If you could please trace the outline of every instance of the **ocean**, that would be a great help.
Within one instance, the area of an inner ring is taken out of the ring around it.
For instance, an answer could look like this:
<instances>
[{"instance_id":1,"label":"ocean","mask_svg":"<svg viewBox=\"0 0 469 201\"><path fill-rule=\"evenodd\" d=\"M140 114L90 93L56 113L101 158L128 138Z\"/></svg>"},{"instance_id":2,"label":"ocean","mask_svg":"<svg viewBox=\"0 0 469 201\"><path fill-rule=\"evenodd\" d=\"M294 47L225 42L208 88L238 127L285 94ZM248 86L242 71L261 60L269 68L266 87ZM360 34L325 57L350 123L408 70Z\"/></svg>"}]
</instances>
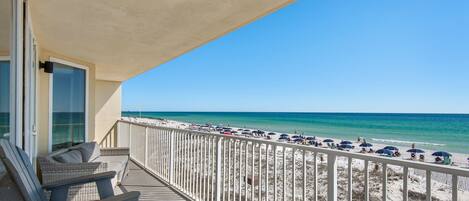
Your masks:
<instances>
[{"instance_id":1,"label":"ocean","mask_svg":"<svg viewBox=\"0 0 469 201\"><path fill-rule=\"evenodd\" d=\"M385 144L410 147L413 142L418 148L434 150L441 150L469 154L469 114L403 114L371 113L297 113L275 112L123 112L123 116L155 118L161 118L200 124L210 123L216 125L221 124L227 126L253 128L279 132L303 134L309 136L313 136L328 137L347 140L355 140L359 137L363 137L373 144L373 142Z\"/></svg>"}]
</instances>

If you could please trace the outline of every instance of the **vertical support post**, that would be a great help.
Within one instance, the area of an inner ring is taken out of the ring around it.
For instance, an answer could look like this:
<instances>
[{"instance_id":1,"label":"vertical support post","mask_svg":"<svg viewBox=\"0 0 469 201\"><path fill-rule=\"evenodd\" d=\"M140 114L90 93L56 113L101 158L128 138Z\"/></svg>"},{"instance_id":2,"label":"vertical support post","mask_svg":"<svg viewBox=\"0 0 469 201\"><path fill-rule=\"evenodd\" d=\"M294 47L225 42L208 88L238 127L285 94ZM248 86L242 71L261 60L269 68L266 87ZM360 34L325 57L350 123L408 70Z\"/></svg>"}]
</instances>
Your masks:
<instances>
[{"instance_id":1,"label":"vertical support post","mask_svg":"<svg viewBox=\"0 0 469 201\"><path fill-rule=\"evenodd\" d=\"M221 199L221 177L222 171L221 167L222 159L222 137L220 137L217 139L216 150L216 201L220 201Z\"/></svg>"},{"instance_id":2,"label":"vertical support post","mask_svg":"<svg viewBox=\"0 0 469 201\"><path fill-rule=\"evenodd\" d=\"M403 201L408 201L408 167L404 167L403 172Z\"/></svg>"},{"instance_id":3,"label":"vertical support post","mask_svg":"<svg viewBox=\"0 0 469 201\"><path fill-rule=\"evenodd\" d=\"M303 150L303 189L302 200L306 200L306 195L307 179L306 181L307 177L307 168L306 153L307 153L306 150Z\"/></svg>"},{"instance_id":4,"label":"vertical support post","mask_svg":"<svg viewBox=\"0 0 469 201\"><path fill-rule=\"evenodd\" d=\"M148 168L148 127L145 127L145 140L144 147L145 145L144 150L145 150L144 153L144 167L147 168Z\"/></svg>"},{"instance_id":5,"label":"vertical support post","mask_svg":"<svg viewBox=\"0 0 469 201\"><path fill-rule=\"evenodd\" d=\"M458 176L454 174L452 176L452 199L453 201L457 201L458 199Z\"/></svg>"},{"instance_id":6,"label":"vertical support post","mask_svg":"<svg viewBox=\"0 0 469 201\"><path fill-rule=\"evenodd\" d=\"M328 183L328 191L327 189L328 196L327 200L330 201L337 201L337 170L336 155L329 153L327 157L327 165L328 171L327 169Z\"/></svg>"},{"instance_id":7,"label":"vertical support post","mask_svg":"<svg viewBox=\"0 0 469 201\"><path fill-rule=\"evenodd\" d=\"M174 176L174 167L175 149L175 142L174 131L173 129L170 133L170 152L169 169L169 183L172 184L173 184Z\"/></svg>"},{"instance_id":8,"label":"vertical support post","mask_svg":"<svg viewBox=\"0 0 469 201\"><path fill-rule=\"evenodd\" d=\"M432 176L430 175L432 175L430 170L426 170L426 201L431 201L432 199L431 184Z\"/></svg>"}]
</instances>

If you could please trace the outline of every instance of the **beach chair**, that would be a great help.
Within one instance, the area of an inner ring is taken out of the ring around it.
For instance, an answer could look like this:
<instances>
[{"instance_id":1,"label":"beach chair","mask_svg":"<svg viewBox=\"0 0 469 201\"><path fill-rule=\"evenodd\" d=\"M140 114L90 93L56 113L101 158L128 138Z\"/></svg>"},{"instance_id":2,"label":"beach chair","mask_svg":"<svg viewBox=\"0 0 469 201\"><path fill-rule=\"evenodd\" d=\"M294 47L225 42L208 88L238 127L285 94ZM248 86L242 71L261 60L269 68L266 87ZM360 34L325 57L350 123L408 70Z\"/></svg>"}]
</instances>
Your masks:
<instances>
[{"instance_id":1,"label":"beach chair","mask_svg":"<svg viewBox=\"0 0 469 201\"><path fill-rule=\"evenodd\" d=\"M451 165L452 164L451 159L450 157L444 157L443 162L444 165Z\"/></svg>"},{"instance_id":2,"label":"beach chair","mask_svg":"<svg viewBox=\"0 0 469 201\"><path fill-rule=\"evenodd\" d=\"M100 199L104 201L138 201L140 194L139 192L130 192L118 195L115 195L112 187L111 180L116 174L114 171L106 172L56 181L45 185L41 185L33 170L32 165L29 160L29 158L23 150L13 145L4 139L0 139L0 170L7 171L0 178L0 186L5 187L6 188L0 188L0 200L16 200L20 201L24 200L31 201L44 201L48 200L45 191L50 191L50 201L63 201L68 200L68 194L70 187L94 182L96 183L98 190Z\"/></svg>"},{"instance_id":3,"label":"beach chair","mask_svg":"<svg viewBox=\"0 0 469 201\"><path fill-rule=\"evenodd\" d=\"M422 153L419 157L420 162L421 161L425 161L425 157Z\"/></svg>"}]
</instances>

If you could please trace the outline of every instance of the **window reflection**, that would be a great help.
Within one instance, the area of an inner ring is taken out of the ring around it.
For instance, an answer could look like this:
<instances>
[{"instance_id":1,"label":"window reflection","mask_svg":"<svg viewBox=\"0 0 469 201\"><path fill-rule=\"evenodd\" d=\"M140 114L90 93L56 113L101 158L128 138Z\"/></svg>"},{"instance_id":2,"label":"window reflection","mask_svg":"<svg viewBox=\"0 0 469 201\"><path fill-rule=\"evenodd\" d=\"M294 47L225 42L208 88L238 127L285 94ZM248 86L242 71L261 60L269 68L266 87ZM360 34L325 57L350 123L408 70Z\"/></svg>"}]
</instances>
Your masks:
<instances>
[{"instance_id":1,"label":"window reflection","mask_svg":"<svg viewBox=\"0 0 469 201\"><path fill-rule=\"evenodd\" d=\"M10 106L9 102L10 96L9 91L10 93L9 85L10 87L10 77L9 73L10 71L9 62L7 61L0 61L0 138L9 138L9 128L10 116L9 114L10 110Z\"/></svg>"},{"instance_id":2,"label":"window reflection","mask_svg":"<svg viewBox=\"0 0 469 201\"><path fill-rule=\"evenodd\" d=\"M70 67L62 64L54 63L53 86L53 103L52 126L52 150L55 150L72 146L84 142L86 133L85 128L85 104L86 96L85 98L86 89L86 71L82 69Z\"/></svg>"}]
</instances>

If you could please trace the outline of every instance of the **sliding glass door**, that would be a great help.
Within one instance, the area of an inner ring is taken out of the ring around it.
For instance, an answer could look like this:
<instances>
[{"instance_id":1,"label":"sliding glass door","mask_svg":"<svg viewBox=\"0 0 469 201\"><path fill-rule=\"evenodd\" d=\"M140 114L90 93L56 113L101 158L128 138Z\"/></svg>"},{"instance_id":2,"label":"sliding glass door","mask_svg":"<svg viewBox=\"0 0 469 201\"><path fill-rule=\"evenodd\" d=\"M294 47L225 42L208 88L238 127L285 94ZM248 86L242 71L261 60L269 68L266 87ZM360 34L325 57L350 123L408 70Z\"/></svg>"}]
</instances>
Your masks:
<instances>
[{"instance_id":1,"label":"sliding glass door","mask_svg":"<svg viewBox=\"0 0 469 201\"><path fill-rule=\"evenodd\" d=\"M10 66L9 61L4 60L0 60L0 138L9 139L10 135L10 81Z\"/></svg>"},{"instance_id":2,"label":"sliding glass door","mask_svg":"<svg viewBox=\"0 0 469 201\"><path fill-rule=\"evenodd\" d=\"M86 73L86 69L77 68L59 63L54 63L54 69L52 85L52 147L52 151L59 149L68 147L85 142L86 134L86 122L86 97L87 91L86 81L87 77Z\"/></svg>"}]
</instances>

